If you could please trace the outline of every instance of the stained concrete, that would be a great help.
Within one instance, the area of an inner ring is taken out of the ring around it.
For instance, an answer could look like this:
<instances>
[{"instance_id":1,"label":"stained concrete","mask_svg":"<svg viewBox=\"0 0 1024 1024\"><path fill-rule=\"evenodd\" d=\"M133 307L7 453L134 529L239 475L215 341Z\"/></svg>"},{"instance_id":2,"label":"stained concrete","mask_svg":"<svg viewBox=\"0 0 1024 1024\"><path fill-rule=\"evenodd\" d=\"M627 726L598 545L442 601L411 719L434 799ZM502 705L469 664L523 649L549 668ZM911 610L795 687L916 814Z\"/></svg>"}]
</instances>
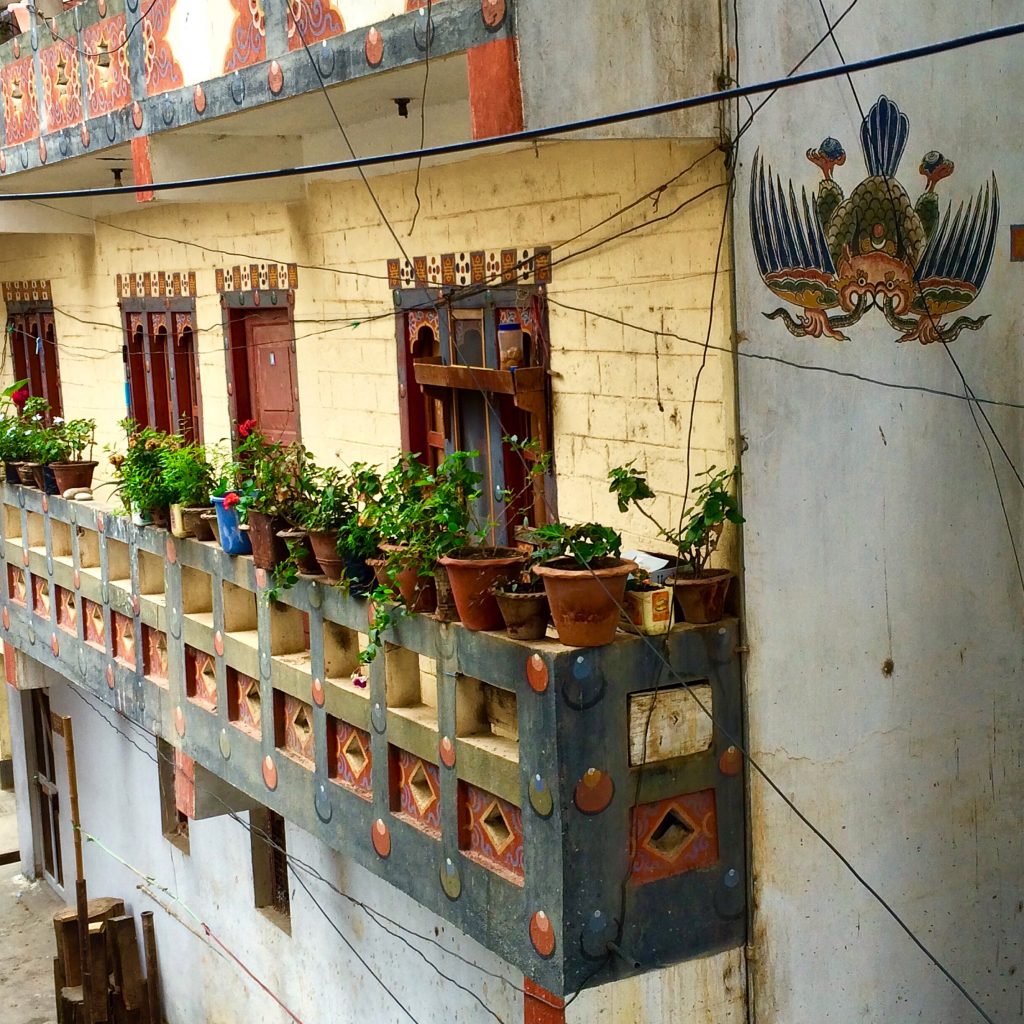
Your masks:
<instances>
[{"instance_id":1,"label":"stained concrete","mask_svg":"<svg viewBox=\"0 0 1024 1024\"><path fill-rule=\"evenodd\" d=\"M44 881L30 881L21 874L20 866L16 863L0 867L0 1020L6 1024L55 1024L56 1019L53 986L52 959L54 951L51 915L64 904ZM13 793L0 792L0 854L17 848Z\"/></svg>"}]
</instances>

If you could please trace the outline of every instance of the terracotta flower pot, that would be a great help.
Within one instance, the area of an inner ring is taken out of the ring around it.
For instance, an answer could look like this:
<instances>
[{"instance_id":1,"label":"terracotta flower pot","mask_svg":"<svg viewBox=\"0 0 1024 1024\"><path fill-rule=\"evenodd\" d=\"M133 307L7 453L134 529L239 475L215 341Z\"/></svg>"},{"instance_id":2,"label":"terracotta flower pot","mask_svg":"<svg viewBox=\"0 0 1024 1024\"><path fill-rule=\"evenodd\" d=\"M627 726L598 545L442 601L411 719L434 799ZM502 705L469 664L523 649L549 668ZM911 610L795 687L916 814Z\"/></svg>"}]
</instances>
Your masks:
<instances>
[{"instance_id":1,"label":"terracotta flower pot","mask_svg":"<svg viewBox=\"0 0 1024 1024\"><path fill-rule=\"evenodd\" d=\"M160 507L149 510L150 524L156 527L164 529L169 529L170 525L170 517L169 508Z\"/></svg>"},{"instance_id":2,"label":"terracotta flower pot","mask_svg":"<svg viewBox=\"0 0 1024 1024\"><path fill-rule=\"evenodd\" d=\"M612 642L617 629L623 604L627 576L638 567L634 561L611 558L595 560L588 568L581 567L572 558L559 558L534 567L533 571L543 580L560 642L568 646L597 647Z\"/></svg>"},{"instance_id":3,"label":"terracotta flower pot","mask_svg":"<svg viewBox=\"0 0 1024 1024\"><path fill-rule=\"evenodd\" d=\"M68 490L79 489L84 490L91 489L94 472L98 463L94 461L77 461L64 463L53 463L49 466L53 473L58 491L62 495Z\"/></svg>"},{"instance_id":4,"label":"terracotta flower pot","mask_svg":"<svg viewBox=\"0 0 1024 1024\"><path fill-rule=\"evenodd\" d=\"M209 506L194 506L192 507L180 507L180 517L182 532L180 536L191 537L201 541L207 541L213 539L213 529L212 524L216 519ZM172 506L172 532L174 532L174 510L176 506Z\"/></svg>"},{"instance_id":5,"label":"terracotta flower pot","mask_svg":"<svg viewBox=\"0 0 1024 1024\"><path fill-rule=\"evenodd\" d=\"M330 582L338 582L342 577L343 561L337 551L337 531L310 531L308 535L314 555L323 573Z\"/></svg>"},{"instance_id":6,"label":"terracotta flower pot","mask_svg":"<svg viewBox=\"0 0 1024 1024\"><path fill-rule=\"evenodd\" d=\"M254 565L258 568L269 570L287 557L287 548L285 542L278 537L278 533L285 525L279 517L251 510L248 513L248 531Z\"/></svg>"},{"instance_id":7,"label":"terracotta flower pot","mask_svg":"<svg viewBox=\"0 0 1024 1024\"><path fill-rule=\"evenodd\" d=\"M287 549L291 543L297 543L301 546L297 549L298 563L298 570L301 575L319 576L321 572L319 563L314 553L307 531L303 530L282 530L278 532L277 537L284 542Z\"/></svg>"},{"instance_id":8,"label":"terracotta flower pot","mask_svg":"<svg viewBox=\"0 0 1024 1024\"><path fill-rule=\"evenodd\" d=\"M672 576L666 581L673 589L677 605L683 618L687 622L698 624L707 624L719 621L724 617L725 603L734 574L726 569L706 569L700 575L680 576Z\"/></svg>"},{"instance_id":9,"label":"terracotta flower pot","mask_svg":"<svg viewBox=\"0 0 1024 1024\"><path fill-rule=\"evenodd\" d=\"M387 559L367 559L366 564L372 568L377 581L382 586L397 588L406 607L411 611L427 614L434 612L437 605L436 585L432 576L421 576L415 567L400 569L393 577L387 568Z\"/></svg>"},{"instance_id":10,"label":"terracotta flower pot","mask_svg":"<svg viewBox=\"0 0 1024 1024\"><path fill-rule=\"evenodd\" d=\"M519 640L538 640L544 638L550 617L550 609L546 591L510 592L496 587L493 592L510 637Z\"/></svg>"},{"instance_id":11,"label":"terracotta flower pot","mask_svg":"<svg viewBox=\"0 0 1024 1024\"><path fill-rule=\"evenodd\" d=\"M501 629L503 622L500 610L491 589L498 584L506 582L519 575L526 561L525 555L516 548L464 548L440 559L439 563L446 568L460 619L467 629L478 631Z\"/></svg>"},{"instance_id":12,"label":"terracotta flower pot","mask_svg":"<svg viewBox=\"0 0 1024 1024\"><path fill-rule=\"evenodd\" d=\"M38 463L31 463L34 485L48 495L59 495L61 492L58 488L56 479L53 470L51 466Z\"/></svg>"}]
</instances>

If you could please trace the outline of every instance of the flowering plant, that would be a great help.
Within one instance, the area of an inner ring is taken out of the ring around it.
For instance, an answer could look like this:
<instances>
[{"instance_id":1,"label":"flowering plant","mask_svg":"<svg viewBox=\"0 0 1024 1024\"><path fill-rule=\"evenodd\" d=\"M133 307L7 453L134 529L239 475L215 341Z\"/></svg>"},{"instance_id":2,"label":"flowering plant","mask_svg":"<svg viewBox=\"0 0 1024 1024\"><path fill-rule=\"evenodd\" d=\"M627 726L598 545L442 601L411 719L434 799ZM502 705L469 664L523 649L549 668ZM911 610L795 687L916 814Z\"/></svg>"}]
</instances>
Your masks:
<instances>
[{"instance_id":1,"label":"flowering plant","mask_svg":"<svg viewBox=\"0 0 1024 1024\"><path fill-rule=\"evenodd\" d=\"M237 492L231 491L223 496L222 502L224 510L229 510L238 506L241 501L241 499Z\"/></svg>"},{"instance_id":2,"label":"flowering plant","mask_svg":"<svg viewBox=\"0 0 1024 1024\"><path fill-rule=\"evenodd\" d=\"M109 460L114 470L114 486L127 510L142 513L158 509L166 509L176 498L169 488L163 469L163 453L166 448L182 444L182 438L148 427L140 427L131 417L121 421L127 440L126 452L121 453L108 446Z\"/></svg>"}]
</instances>

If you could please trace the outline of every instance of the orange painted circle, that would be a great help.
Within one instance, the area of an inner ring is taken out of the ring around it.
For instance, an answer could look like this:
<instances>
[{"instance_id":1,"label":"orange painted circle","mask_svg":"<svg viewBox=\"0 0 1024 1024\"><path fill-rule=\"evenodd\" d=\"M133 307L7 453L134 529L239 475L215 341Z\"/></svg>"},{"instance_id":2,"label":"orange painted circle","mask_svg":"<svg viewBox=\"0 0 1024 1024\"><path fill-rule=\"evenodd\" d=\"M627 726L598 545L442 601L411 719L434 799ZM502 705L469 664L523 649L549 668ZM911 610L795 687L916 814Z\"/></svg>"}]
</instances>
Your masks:
<instances>
[{"instance_id":1,"label":"orange painted circle","mask_svg":"<svg viewBox=\"0 0 1024 1024\"><path fill-rule=\"evenodd\" d=\"M281 92L284 82L284 77L282 69L278 61L274 60L271 64L268 73L268 83L271 93L275 95Z\"/></svg>"},{"instance_id":2,"label":"orange painted circle","mask_svg":"<svg viewBox=\"0 0 1024 1024\"><path fill-rule=\"evenodd\" d=\"M9 630L10 626L10 618L8 609L5 607L2 612L2 619L3 625L5 630Z\"/></svg>"},{"instance_id":3,"label":"orange painted circle","mask_svg":"<svg viewBox=\"0 0 1024 1024\"><path fill-rule=\"evenodd\" d=\"M0 152L0 173L6 173L7 165L7 161L5 153Z\"/></svg>"},{"instance_id":4,"label":"orange painted circle","mask_svg":"<svg viewBox=\"0 0 1024 1024\"><path fill-rule=\"evenodd\" d=\"M213 643L215 652L218 656L223 656L224 652L224 639L222 634L219 630L214 633Z\"/></svg>"},{"instance_id":5,"label":"orange painted circle","mask_svg":"<svg viewBox=\"0 0 1024 1024\"><path fill-rule=\"evenodd\" d=\"M175 564L177 559L176 546L173 540L169 538L166 544L166 557L169 564Z\"/></svg>"},{"instance_id":6,"label":"orange painted circle","mask_svg":"<svg viewBox=\"0 0 1024 1024\"><path fill-rule=\"evenodd\" d=\"M371 27L367 33L364 48L364 53L368 64L372 67L378 66L382 62L384 51L384 44L383 37L379 30L375 27Z\"/></svg>"},{"instance_id":7,"label":"orange painted circle","mask_svg":"<svg viewBox=\"0 0 1024 1024\"><path fill-rule=\"evenodd\" d=\"M494 28L500 25L505 16L506 10L506 4L505 0L481 0L481 8L483 20L488 27Z\"/></svg>"},{"instance_id":8,"label":"orange painted circle","mask_svg":"<svg viewBox=\"0 0 1024 1024\"><path fill-rule=\"evenodd\" d=\"M312 684L312 698L316 706L323 707L325 702L325 692L323 684L318 678L314 678Z\"/></svg>"},{"instance_id":9,"label":"orange painted circle","mask_svg":"<svg viewBox=\"0 0 1024 1024\"><path fill-rule=\"evenodd\" d=\"M546 691L549 681L547 664L541 656L535 653L527 659L526 673L529 685L536 693L542 693Z\"/></svg>"},{"instance_id":10,"label":"orange painted circle","mask_svg":"<svg viewBox=\"0 0 1024 1024\"><path fill-rule=\"evenodd\" d=\"M390 855L391 849L391 840L389 831L387 826L383 819L378 818L373 824L371 831L371 838L373 846L378 855L386 859Z\"/></svg>"},{"instance_id":11,"label":"orange painted circle","mask_svg":"<svg viewBox=\"0 0 1024 1024\"><path fill-rule=\"evenodd\" d=\"M741 772L743 763L743 756L739 749L734 746L730 746L721 755L719 761L719 768L722 773L726 775L735 776Z\"/></svg>"},{"instance_id":12,"label":"orange painted circle","mask_svg":"<svg viewBox=\"0 0 1024 1024\"><path fill-rule=\"evenodd\" d=\"M53 633L51 637L51 649L54 656L59 656L59 642L57 634Z\"/></svg>"},{"instance_id":13,"label":"orange painted circle","mask_svg":"<svg viewBox=\"0 0 1024 1024\"><path fill-rule=\"evenodd\" d=\"M44 495L41 503L43 512L45 513L48 512L48 496Z\"/></svg>"},{"instance_id":14,"label":"orange painted circle","mask_svg":"<svg viewBox=\"0 0 1024 1024\"><path fill-rule=\"evenodd\" d=\"M607 773L595 768L589 768L577 784L574 793L574 803L581 812L590 815L600 813L608 807L614 795L614 784L612 779Z\"/></svg>"},{"instance_id":15,"label":"orange painted circle","mask_svg":"<svg viewBox=\"0 0 1024 1024\"><path fill-rule=\"evenodd\" d=\"M262 765L262 773L264 781L268 789L275 790L278 784L278 774L275 762L271 756L267 755L264 759Z\"/></svg>"},{"instance_id":16,"label":"orange painted circle","mask_svg":"<svg viewBox=\"0 0 1024 1024\"><path fill-rule=\"evenodd\" d=\"M451 768L454 766L456 759L456 752L452 740L446 736L440 740L439 747L439 755L442 762L446 767Z\"/></svg>"},{"instance_id":17,"label":"orange painted circle","mask_svg":"<svg viewBox=\"0 0 1024 1024\"><path fill-rule=\"evenodd\" d=\"M205 93L201 85L196 85L194 91L194 106L198 114L204 113L207 103Z\"/></svg>"},{"instance_id":18,"label":"orange painted circle","mask_svg":"<svg viewBox=\"0 0 1024 1024\"><path fill-rule=\"evenodd\" d=\"M175 730L179 737L184 737L186 729L184 713L180 706L175 708L174 715L174 722Z\"/></svg>"},{"instance_id":19,"label":"orange painted circle","mask_svg":"<svg viewBox=\"0 0 1024 1024\"><path fill-rule=\"evenodd\" d=\"M38 145L40 161L44 164L47 162L47 150L45 140L40 138Z\"/></svg>"},{"instance_id":20,"label":"orange painted circle","mask_svg":"<svg viewBox=\"0 0 1024 1024\"><path fill-rule=\"evenodd\" d=\"M81 581L80 572L76 569L74 572L73 577L74 585L75 589L80 589Z\"/></svg>"},{"instance_id":21,"label":"orange painted circle","mask_svg":"<svg viewBox=\"0 0 1024 1024\"><path fill-rule=\"evenodd\" d=\"M134 616L139 616L141 606L140 599L138 595L133 595L131 599L131 604Z\"/></svg>"},{"instance_id":22,"label":"orange painted circle","mask_svg":"<svg viewBox=\"0 0 1024 1024\"><path fill-rule=\"evenodd\" d=\"M87 125L83 124L80 130L80 137L84 148L89 148L91 137L89 129Z\"/></svg>"},{"instance_id":23,"label":"orange painted circle","mask_svg":"<svg viewBox=\"0 0 1024 1024\"><path fill-rule=\"evenodd\" d=\"M106 669L106 677L108 688L113 689L115 685L115 679L113 665L108 665Z\"/></svg>"},{"instance_id":24,"label":"orange painted circle","mask_svg":"<svg viewBox=\"0 0 1024 1024\"><path fill-rule=\"evenodd\" d=\"M267 582L267 575L265 570L261 568L257 568L255 572L255 578L257 586L261 588L265 587Z\"/></svg>"},{"instance_id":25,"label":"orange painted circle","mask_svg":"<svg viewBox=\"0 0 1024 1024\"><path fill-rule=\"evenodd\" d=\"M23 565L27 567L29 563L29 554L27 549L23 551L22 556Z\"/></svg>"},{"instance_id":26,"label":"orange painted circle","mask_svg":"<svg viewBox=\"0 0 1024 1024\"><path fill-rule=\"evenodd\" d=\"M96 527L98 531L102 532L104 528L104 517L102 513L98 513L96 517Z\"/></svg>"},{"instance_id":27,"label":"orange painted circle","mask_svg":"<svg viewBox=\"0 0 1024 1024\"><path fill-rule=\"evenodd\" d=\"M542 911L538 911L530 918L529 929L530 939L535 949L540 956L548 958L554 954L556 944L554 928L548 916Z\"/></svg>"},{"instance_id":28,"label":"orange painted circle","mask_svg":"<svg viewBox=\"0 0 1024 1024\"><path fill-rule=\"evenodd\" d=\"M143 111L140 104L136 101L132 107L132 120L134 125L137 130L141 130L144 119Z\"/></svg>"}]
</instances>

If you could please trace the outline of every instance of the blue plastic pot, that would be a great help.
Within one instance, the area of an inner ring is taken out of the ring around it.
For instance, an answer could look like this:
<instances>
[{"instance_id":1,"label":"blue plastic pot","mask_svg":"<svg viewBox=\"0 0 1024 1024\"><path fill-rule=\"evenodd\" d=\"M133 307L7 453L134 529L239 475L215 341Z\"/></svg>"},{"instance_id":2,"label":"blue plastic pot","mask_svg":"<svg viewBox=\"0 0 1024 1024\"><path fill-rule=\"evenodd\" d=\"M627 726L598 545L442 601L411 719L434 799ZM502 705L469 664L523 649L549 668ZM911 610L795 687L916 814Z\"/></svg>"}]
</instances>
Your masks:
<instances>
[{"instance_id":1,"label":"blue plastic pot","mask_svg":"<svg viewBox=\"0 0 1024 1024\"><path fill-rule=\"evenodd\" d=\"M211 499L215 508L218 522L221 546L226 553L233 556L251 554L251 545L248 533L240 529L240 521L237 509L224 509L223 497L213 496Z\"/></svg>"}]
</instances>

